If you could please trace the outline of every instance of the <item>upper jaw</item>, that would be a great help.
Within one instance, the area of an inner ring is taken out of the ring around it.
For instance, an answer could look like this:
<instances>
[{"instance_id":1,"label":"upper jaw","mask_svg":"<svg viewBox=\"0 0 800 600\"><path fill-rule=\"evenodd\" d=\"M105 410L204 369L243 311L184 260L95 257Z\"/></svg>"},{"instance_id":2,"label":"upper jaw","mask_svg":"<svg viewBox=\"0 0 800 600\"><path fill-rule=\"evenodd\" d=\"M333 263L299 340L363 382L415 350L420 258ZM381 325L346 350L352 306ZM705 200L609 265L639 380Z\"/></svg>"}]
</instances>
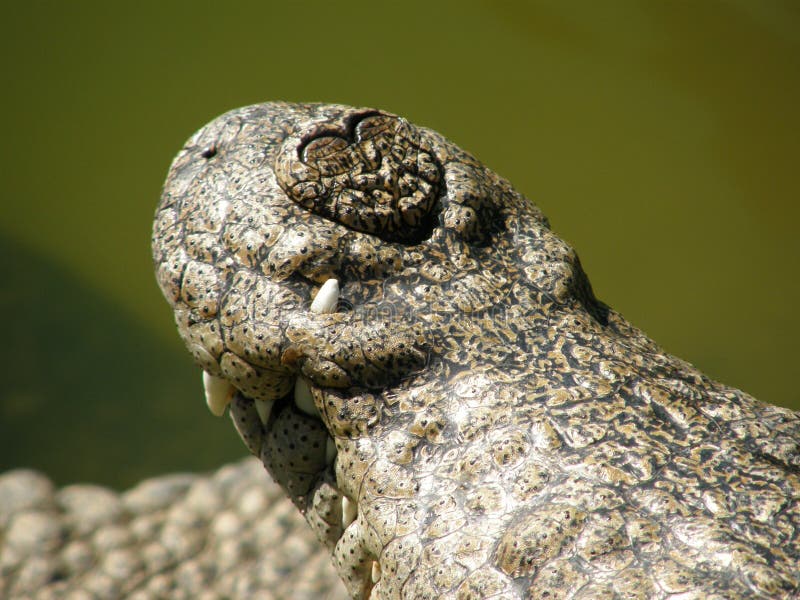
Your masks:
<instances>
[{"instance_id":1,"label":"upper jaw","mask_svg":"<svg viewBox=\"0 0 800 600\"><path fill-rule=\"evenodd\" d=\"M236 392L236 387L223 377L216 376L204 370L202 376L205 397L208 408L216 416L221 416L227 406L231 403ZM339 297L339 284L338 280L331 278L324 283L316 293L309 309L311 313L319 314L335 312ZM293 383L293 397L295 404L303 413L319 417L319 411L314 402L308 382L301 377L296 377ZM254 405L262 425L266 425L270 416L274 399L255 398Z\"/></svg>"}]
</instances>

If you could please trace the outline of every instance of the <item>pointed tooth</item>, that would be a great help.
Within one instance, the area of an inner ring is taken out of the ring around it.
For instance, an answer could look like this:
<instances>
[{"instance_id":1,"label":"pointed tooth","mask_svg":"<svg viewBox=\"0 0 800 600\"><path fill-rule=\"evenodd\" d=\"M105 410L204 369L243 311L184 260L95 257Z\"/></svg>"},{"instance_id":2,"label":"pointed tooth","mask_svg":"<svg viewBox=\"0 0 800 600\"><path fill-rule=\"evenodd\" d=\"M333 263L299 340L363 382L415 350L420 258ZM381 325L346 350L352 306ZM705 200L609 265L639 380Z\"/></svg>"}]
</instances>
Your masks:
<instances>
[{"instance_id":1,"label":"pointed tooth","mask_svg":"<svg viewBox=\"0 0 800 600\"><path fill-rule=\"evenodd\" d=\"M274 401L270 400L263 400L257 399L253 402L255 403L255 407L262 425L265 425L270 415Z\"/></svg>"},{"instance_id":2,"label":"pointed tooth","mask_svg":"<svg viewBox=\"0 0 800 600\"><path fill-rule=\"evenodd\" d=\"M342 498L342 521L343 529L346 529L355 519L357 515L357 504L349 499L348 497L343 495Z\"/></svg>"},{"instance_id":3,"label":"pointed tooth","mask_svg":"<svg viewBox=\"0 0 800 600\"><path fill-rule=\"evenodd\" d=\"M333 463L338 453L337 447L333 438L329 436L326 442L326 464L329 465Z\"/></svg>"},{"instance_id":4,"label":"pointed tooth","mask_svg":"<svg viewBox=\"0 0 800 600\"><path fill-rule=\"evenodd\" d=\"M311 312L318 313L330 313L335 310L339 296L339 284L337 279L331 278L326 281L321 287L313 301L310 308Z\"/></svg>"},{"instance_id":5,"label":"pointed tooth","mask_svg":"<svg viewBox=\"0 0 800 600\"><path fill-rule=\"evenodd\" d=\"M372 563L371 575L371 579L373 584L377 584L380 580L382 575L382 571L380 565L377 560Z\"/></svg>"},{"instance_id":6,"label":"pointed tooth","mask_svg":"<svg viewBox=\"0 0 800 600\"><path fill-rule=\"evenodd\" d=\"M314 402L313 396L307 381L302 377L298 377L295 383L294 392L294 399L295 403L300 410L306 414L319 418L321 417Z\"/></svg>"},{"instance_id":7,"label":"pointed tooth","mask_svg":"<svg viewBox=\"0 0 800 600\"><path fill-rule=\"evenodd\" d=\"M205 393L206 402L211 412L216 416L220 416L224 413L225 409L231 401L236 390L228 381L222 378L214 376L204 370L202 379Z\"/></svg>"},{"instance_id":8,"label":"pointed tooth","mask_svg":"<svg viewBox=\"0 0 800 600\"><path fill-rule=\"evenodd\" d=\"M339 287L338 280L334 278L330 278L321 286L311 304L310 311L316 313L329 313L335 311L339 296ZM320 417L319 412L316 407L307 381L300 376L295 383L294 398L296 404L301 411L311 416Z\"/></svg>"}]
</instances>

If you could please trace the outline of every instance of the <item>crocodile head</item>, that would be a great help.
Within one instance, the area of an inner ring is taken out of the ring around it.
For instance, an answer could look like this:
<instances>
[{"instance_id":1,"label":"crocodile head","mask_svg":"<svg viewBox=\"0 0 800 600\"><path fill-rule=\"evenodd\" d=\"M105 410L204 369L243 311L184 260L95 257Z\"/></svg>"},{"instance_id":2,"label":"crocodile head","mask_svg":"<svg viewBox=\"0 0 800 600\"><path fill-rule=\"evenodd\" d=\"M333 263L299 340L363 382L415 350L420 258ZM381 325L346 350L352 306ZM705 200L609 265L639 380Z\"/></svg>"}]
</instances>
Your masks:
<instances>
[{"instance_id":1,"label":"crocodile head","mask_svg":"<svg viewBox=\"0 0 800 600\"><path fill-rule=\"evenodd\" d=\"M668 355L616 313L596 300L574 250L552 232L538 208L477 160L436 133L384 112L336 105L269 103L227 112L194 135L173 162L156 216L152 249L160 287L174 309L178 330L203 373L209 407L219 415L227 408L245 444L265 465L329 550L353 598L492 597L666 597L669 593L789 594L798 584L794 569L800 556L798 417L709 380L691 366Z\"/></svg>"}]
</instances>

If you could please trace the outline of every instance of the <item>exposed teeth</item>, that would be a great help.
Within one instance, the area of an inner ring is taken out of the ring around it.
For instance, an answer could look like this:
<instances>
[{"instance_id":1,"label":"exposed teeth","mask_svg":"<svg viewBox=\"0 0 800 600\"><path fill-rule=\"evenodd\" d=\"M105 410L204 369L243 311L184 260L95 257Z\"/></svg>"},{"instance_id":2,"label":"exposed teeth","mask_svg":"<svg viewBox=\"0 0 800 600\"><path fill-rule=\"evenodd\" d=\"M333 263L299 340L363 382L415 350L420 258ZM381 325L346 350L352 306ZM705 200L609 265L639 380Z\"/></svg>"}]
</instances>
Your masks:
<instances>
[{"instance_id":1,"label":"exposed teeth","mask_svg":"<svg viewBox=\"0 0 800 600\"><path fill-rule=\"evenodd\" d=\"M322 314L323 313L329 313L333 312L337 304L339 297L339 287L338 280L331 278L326 281L321 287L313 301L310 308L311 312Z\"/></svg>"},{"instance_id":2,"label":"exposed teeth","mask_svg":"<svg viewBox=\"0 0 800 600\"><path fill-rule=\"evenodd\" d=\"M342 498L342 525L345 530L355 519L357 515L357 504L349 499L348 497L343 495Z\"/></svg>"},{"instance_id":3,"label":"exposed teeth","mask_svg":"<svg viewBox=\"0 0 800 600\"><path fill-rule=\"evenodd\" d=\"M206 401L211 412L216 416L222 416L226 408L231 401L236 391L236 389L226 380L203 371L203 383Z\"/></svg>"},{"instance_id":4,"label":"exposed teeth","mask_svg":"<svg viewBox=\"0 0 800 600\"><path fill-rule=\"evenodd\" d=\"M373 584L377 583L380 581L382 573L380 565L377 560L372 563L371 577Z\"/></svg>"},{"instance_id":5,"label":"exposed teeth","mask_svg":"<svg viewBox=\"0 0 800 600\"><path fill-rule=\"evenodd\" d=\"M265 425L269 418L274 401L268 400L263 400L257 399L254 401L256 410L259 416L262 425Z\"/></svg>"},{"instance_id":6,"label":"exposed teeth","mask_svg":"<svg viewBox=\"0 0 800 600\"><path fill-rule=\"evenodd\" d=\"M326 464L329 465L333 463L337 455L338 451L334 439L328 436L326 444Z\"/></svg>"},{"instance_id":7,"label":"exposed teeth","mask_svg":"<svg viewBox=\"0 0 800 600\"><path fill-rule=\"evenodd\" d=\"M320 418L320 414L314 402L312 393L307 381L302 377L298 377L295 383L294 392L294 399L295 403L300 410L308 415Z\"/></svg>"},{"instance_id":8,"label":"exposed teeth","mask_svg":"<svg viewBox=\"0 0 800 600\"><path fill-rule=\"evenodd\" d=\"M310 307L310 311L318 314L329 313L334 311L338 302L339 294L339 286L337 278L330 278L321 287L314 298ZM295 383L294 392L294 401L298 408L303 412L311 416L319 418L320 414L314 402L313 397L308 382L303 377L298 377Z\"/></svg>"}]
</instances>

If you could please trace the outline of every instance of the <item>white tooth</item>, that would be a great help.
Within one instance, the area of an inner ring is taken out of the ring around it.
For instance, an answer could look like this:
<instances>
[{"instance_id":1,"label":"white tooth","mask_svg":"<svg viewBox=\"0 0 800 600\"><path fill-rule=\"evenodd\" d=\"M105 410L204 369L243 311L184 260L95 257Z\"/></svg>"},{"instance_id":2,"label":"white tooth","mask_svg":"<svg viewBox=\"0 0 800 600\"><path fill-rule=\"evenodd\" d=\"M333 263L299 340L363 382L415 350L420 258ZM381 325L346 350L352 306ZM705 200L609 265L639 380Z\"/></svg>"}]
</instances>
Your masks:
<instances>
[{"instance_id":1,"label":"white tooth","mask_svg":"<svg viewBox=\"0 0 800 600\"><path fill-rule=\"evenodd\" d=\"M255 407L258 414L261 422L265 425L270 415L271 411L274 401L270 400L265 400L255 399Z\"/></svg>"},{"instance_id":2,"label":"white tooth","mask_svg":"<svg viewBox=\"0 0 800 600\"><path fill-rule=\"evenodd\" d=\"M380 581L382 573L380 565L377 560L372 563L371 577L373 584L377 583Z\"/></svg>"},{"instance_id":3,"label":"white tooth","mask_svg":"<svg viewBox=\"0 0 800 600\"><path fill-rule=\"evenodd\" d=\"M307 381L302 377L298 377L295 383L294 392L294 399L295 403L300 410L308 415L320 418L320 415L314 402L313 396Z\"/></svg>"},{"instance_id":4,"label":"white tooth","mask_svg":"<svg viewBox=\"0 0 800 600\"><path fill-rule=\"evenodd\" d=\"M221 416L224 412L226 407L231 401L236 390L228 381L222 378L212 375L203 370L203 383L205 394L206 402L211 412L216 416Z\"/></svg>"},{"instance_id":5,"label":"white tooth","mask_svg":"<svg viewBox=\"0 0 800 600\"><path fill-rule=\"evenodd\" d=\"M326 464L329 465L333 463L337 455L338 451L335 442L333 438L329 436L326 443Z\"/></svg>"},{"instance_id":6,"label":"white tooth","mask_svg":"<svg viewBox=\"0 0 800 600\"><path fill-rule=\"evenodd\" d=\"M342 498L342 520L343 528L346 529L355 519L357 515L357 504L349 499L348 497L343 495Z\"/></svg>"},{"instance_id":7,"label":"white tooth","mask_svg":"<svg viewBox=\"0 0 800 600\"><path fill-rule=\"evenodd\" d=\"M318 313L329 313L334 311L339 297L339 287L338 280L331 278L326 281L321 287L313 301L310 308L311 312Z\"/></svg>"},{"instance_id":8,"label":"white tooth","mask_svg":"<svg viewBox=\"0 0 800 600\"><path fill-rule=\"evenodd\" d=\"M313 300L310 308L311 312L320 314L333 312L335 310L339 296L339 287L338 280L334 278L329 278L321 287ZM295 383L294 394L294 402L301 411L311 416L321 417L314 402L308 382L303 377L298 377Z\"/></svg>"}]
</instances>

